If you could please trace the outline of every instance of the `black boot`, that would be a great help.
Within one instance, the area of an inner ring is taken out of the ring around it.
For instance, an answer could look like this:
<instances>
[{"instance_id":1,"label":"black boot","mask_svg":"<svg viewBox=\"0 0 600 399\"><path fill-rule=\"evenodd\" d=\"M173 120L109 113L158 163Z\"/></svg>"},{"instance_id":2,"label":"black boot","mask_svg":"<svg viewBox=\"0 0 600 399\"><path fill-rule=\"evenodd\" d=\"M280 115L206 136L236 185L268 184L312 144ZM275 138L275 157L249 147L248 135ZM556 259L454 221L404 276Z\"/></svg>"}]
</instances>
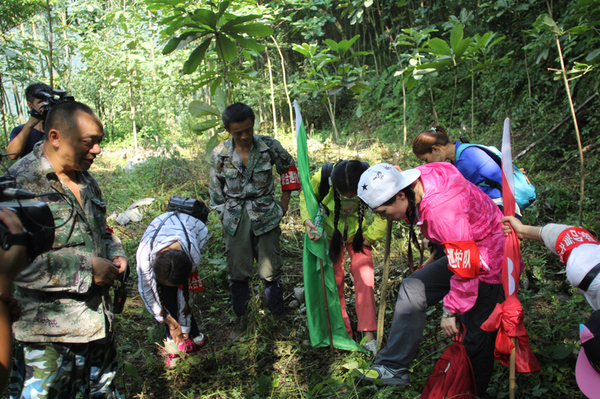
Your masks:
<instances>
[{"instance_id":1,"label":"black boot","mask_svg":"<svg viewBox=\"0 0 600 399\"><path fill-rule=\"evenodd\" d=\"M247 282L235 282L231 281L230 284L230 289L232 305L235 314L239 317L243 316L246 312L247 307L249 300L249 287Z\"/></svg>"},{"instance_id":2,"label":"black boot","mask_svg":"<svg viewBox=\"0 0 600 399\"><path fill-rule=\"evenodd\" d=\"M282 283L281 279L271 282L265 281L265 295L268 309L276 316L279 316L283 314L284 310L283 291Z\"/></svg>"}]
</instances>

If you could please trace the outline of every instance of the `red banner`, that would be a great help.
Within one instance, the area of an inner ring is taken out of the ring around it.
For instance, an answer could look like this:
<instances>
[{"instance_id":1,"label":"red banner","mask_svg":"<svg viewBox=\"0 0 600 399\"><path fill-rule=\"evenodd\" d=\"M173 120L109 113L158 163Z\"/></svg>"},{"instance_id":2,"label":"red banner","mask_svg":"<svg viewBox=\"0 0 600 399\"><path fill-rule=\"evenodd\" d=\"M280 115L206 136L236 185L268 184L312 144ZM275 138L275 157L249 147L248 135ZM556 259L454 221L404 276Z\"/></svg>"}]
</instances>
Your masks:
<instances>
[{"instance_id":1,"label":"red banner","mask_svg":"<svg viewBox=\"0 0 600 399\"><path fill-rule=\"evenodd\" d=\"M191 291L199 292L203 292L204 290L203 284L201 279L197 271L193 271L195 272L192 272L189 278L188 290ZM179 285L179 289L183 289L183 285Z\"/></svg>"},{"instance_id":2,"label":"red banner","mask_svg":"<svg viewBox=\"0 0 600 399\"><path fill-rule=\"evenodd\" d=\"M448 262L448 268L454 273L462 277L469 278L476 278L479 276L480 260L479 252L476 243L473 241L444 241L442 245L447 256Z\"/></svg>"}]
</instances>

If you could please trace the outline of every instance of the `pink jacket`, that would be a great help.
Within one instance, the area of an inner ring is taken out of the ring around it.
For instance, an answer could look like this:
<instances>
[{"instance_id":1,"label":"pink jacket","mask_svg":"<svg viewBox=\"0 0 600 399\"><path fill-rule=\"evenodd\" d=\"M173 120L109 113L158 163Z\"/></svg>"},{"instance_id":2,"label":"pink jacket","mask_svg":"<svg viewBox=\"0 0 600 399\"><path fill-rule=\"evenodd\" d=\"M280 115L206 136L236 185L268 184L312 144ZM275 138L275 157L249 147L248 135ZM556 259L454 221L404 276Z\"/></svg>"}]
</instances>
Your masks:
<instances>
[{"instance_id":1,"label":"pink jacket","mask_svg":"<svg viewBox=\"0 0 600 399\"><path fill-rule=\"evenodd\" d=\"M416 168L420 170L424 193L422 200L418 207L419 215L418 225L423 235L434 243L440 244L445 241L475 241L482 261L479 277L471 279L453 275L450 281L451 288L443 300L443 304L448 310L462 314L471 309L477 298L479 280L492 284L501 284L505 240L500 221L503 215L496 204L478 187L465 179L453 164L443 162L424 165Z\"/></svg>"}]
</instances>

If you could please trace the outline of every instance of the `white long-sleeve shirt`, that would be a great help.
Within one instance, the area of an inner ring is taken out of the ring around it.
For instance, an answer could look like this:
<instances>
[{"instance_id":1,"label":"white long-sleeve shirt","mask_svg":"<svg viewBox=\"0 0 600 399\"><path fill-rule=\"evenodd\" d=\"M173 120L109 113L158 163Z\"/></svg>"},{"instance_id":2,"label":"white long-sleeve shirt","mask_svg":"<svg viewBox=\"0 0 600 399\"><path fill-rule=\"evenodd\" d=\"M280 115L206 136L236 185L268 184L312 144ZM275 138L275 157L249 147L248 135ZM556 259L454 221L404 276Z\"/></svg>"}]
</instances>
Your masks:
<instances>
[{"instance_id":1,"label":"white long-sleeve shirt","mask_svg":"<svg viewBox=\"0 0 600 399\"><path fill-rule=\"evenodd\" d=\"M196 271L201 258L201 252L208 240L208 229L202 221L184 213L169 212L156 217L150 224L142 237L136 253L138 281L138 289L146 307L159 323L164 321L160 314L162 308L158 294L155 275L151 265L156 254L177 241L192 261L192 270ZM182 315L185 304L183 290L178 290L178 302L179 316L178 321L182 328L182 333L189 333L191 326L191 314L187 316ZM189 299L191 304L193 295L190 291ZM166 221L160 226L165 218ZM160 231L155 232L160 227Z\"/></svg>"}]
</instances>

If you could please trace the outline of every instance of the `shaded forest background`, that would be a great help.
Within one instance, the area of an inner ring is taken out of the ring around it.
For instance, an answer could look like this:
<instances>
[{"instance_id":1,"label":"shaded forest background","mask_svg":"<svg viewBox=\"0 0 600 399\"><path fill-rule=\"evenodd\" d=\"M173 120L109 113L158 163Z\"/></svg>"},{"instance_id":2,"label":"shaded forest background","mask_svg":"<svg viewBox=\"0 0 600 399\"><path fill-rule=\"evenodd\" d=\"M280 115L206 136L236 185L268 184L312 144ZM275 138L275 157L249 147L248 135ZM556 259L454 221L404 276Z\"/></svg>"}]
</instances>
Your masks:
<instances>
[{"instance_id":1,"label":"shaded forest background","mask_svg":"<svg viewBox=\"0 0 600 399\"><path fill-rule=\"evenodd\" d=\"M558 1L516 0L484 1L294 0L266 1L74 0L70 1L4 0L0 5L0 84L1 120L0 148L5 148L11 128L26 121L25 86L37 80L65 90L94 108L105 125L104 153L92 170L100 181L111 212L120 213L142 196L156 198L141 223L117 227L133 264L138 241L150 220L163 211L170 194L187 195L208 200L206 153L225 137L218 115L229 102L244 101L257 112L257 132L278 137L289 151L295 153L291 100L298 99L309 133L313 167L337 159L358 157L373 163L397 160L403 168L419 165L409 146L417 133L437 122L448 128L453 140L465 135L470 141L500 147L503 118L511 118L514 163L523 168L538 190L538 200L524 215L529 224L560 223L579 224L600 236L599 134L598 64L600 60L600 0ZM413 372L413 386L407 390L355 387L350 369L370 362L368 356L310 348L301 310L290 310L289 319L295 334L286 342L270 335L269 317L263 318L260 302L253 307L257 334L241 343L228 343L222 329L231 321L218 219L210 216L211 241L203 262L205 285L211 288L198 303L205 330L212 335L212 343L200 357L175 372L164 373L160 352L152 344L162 339L140 302L132 282L130 301L119 325L120 349L123 362L122 392L128 397L416 397L433 365L432 360L445 344L435 320L428 330ZM522 282L522 300L526 309L526 323L543 372L518 378L518 397L578 397L573 368L579 347L577 325L585 321L591 309L565 282L563 267L538 243L523 243L526 270ZM302 233L295 195L283 225L283 244L290 266L286 286L302 286L300 273ZM406 273L406 238L402 226L395 227L391 281L397 286ZM505 397L507 371L499 365L488 393L493 397ZM387 299L389 313L394 307L395 291ZM438 318L438 308L431 310L432 321ZM572 116L571 102L577 116L577 129ZM383 249L374 252L380 262Z\"/></svg>"}]
</instances>

